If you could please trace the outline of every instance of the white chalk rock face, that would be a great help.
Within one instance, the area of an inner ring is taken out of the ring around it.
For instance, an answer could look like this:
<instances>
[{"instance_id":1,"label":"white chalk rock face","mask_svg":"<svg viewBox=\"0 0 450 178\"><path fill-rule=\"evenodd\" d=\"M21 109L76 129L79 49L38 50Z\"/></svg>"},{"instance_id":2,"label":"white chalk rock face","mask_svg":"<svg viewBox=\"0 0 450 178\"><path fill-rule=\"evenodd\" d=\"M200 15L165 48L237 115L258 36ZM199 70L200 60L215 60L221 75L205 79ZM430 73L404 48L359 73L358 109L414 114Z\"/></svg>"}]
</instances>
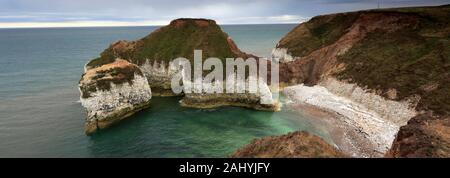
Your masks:
<instances>
[{"instance_id":1,"label":"white chalk rock face","mask_svg":"<svg viewBox=\"0 0 450 178\"><path fill-rule=\"evenodd\" d=\"M279 62L281 63L286 62L290 62L295 60L295 58L291 56L288 52L288 49L284 48L274 48L272 51L272 60L274 60L274 62Z\"/></svg>"},{"instance_id":2,"label":"white chalk rock face","mask_svg":"<svg viewBox=\"0 0 450 178\"><path fill-rule=\"evenodd\" d=\"M158 61L154 60L153 62L150 62L150 60L146 60L144 64L139 66L141 70L144 74L145 75L152 90L154 96L174 96L179 95L172 92L171 85L171 81L173 77L179 73L179 72L176 67L175 68L171 61L168 63L164 61Z\"/></svg>"},{"instance_id":3,"label":"white chalk rock face","mask_svg":"<svg viewBox=\"0 0 450 178\"><path fill-rule=\"evenodd\" d=\"M278 101L273 99L268 85L261 79L259 80L253 77L249 77L244 81L235 81L234 84L235 92L227 92L227 87L231 87L229 83L221 81L216 81L212 83L206 82L192 82L188 80L183 80L183 85L185 93L185 97L180 102L182 106L198 108L211 108L223 106L233 106L250 108L258 110L273 111L280 111L280 105ZM197 86L201 83L201 87ZM240 91L237 89L243 89ZM193 91L191 92L185 92L187 91Z\"/></svg>"},{"instance_id":4,"label":"white chalk rock face","mask_svg":"<svg viewBox=\"0 0 450 178\"><path fill-rule=\"evenodd\" d=\"M100 129L106 128L116 123L149 106L152 95L148 80L137 66L126 61L119 59L112 63L95 68L87 70L80 81L79 86L81 94L81 100L82 106L87 110L87 116L85 126L85 133L90 134Z\"/></svg>"}]
</instances>

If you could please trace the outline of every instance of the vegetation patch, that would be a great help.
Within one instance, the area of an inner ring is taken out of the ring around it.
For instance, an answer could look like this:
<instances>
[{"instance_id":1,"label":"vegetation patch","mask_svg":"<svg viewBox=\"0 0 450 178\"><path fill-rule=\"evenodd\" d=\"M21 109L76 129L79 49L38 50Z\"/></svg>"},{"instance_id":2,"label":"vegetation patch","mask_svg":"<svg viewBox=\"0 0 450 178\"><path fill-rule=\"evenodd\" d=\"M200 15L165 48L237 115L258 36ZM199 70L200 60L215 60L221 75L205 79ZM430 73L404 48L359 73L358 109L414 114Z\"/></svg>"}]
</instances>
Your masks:
<instances>
[{"instance_id":1,"label":"vegetation patch","mask_svg":"<svg viewBox=\"0 0 450 178\"><path fill-rule=\"evenodd\" d=\"M125 59L135 64L141 65L146 62L147 58L151 62L156 61L166 61L166 63L179 57L184 57L193 61L193 53L195 49L203 50L203 58L216 57L221 59L241 57L239 54L234 53L228 42L228 35L222 31L215 21L202 19L179 19L174 21L170 25L160 28L149 35L135 42L131 42L133 47L125 50L120 50L114 49L114 44L103 52L102 52L100 57L93 60L86 65L89 67L96 67L113 62L117 58Z\"/></svg>"},{"instance_id":2,"label":"vegetation patch","mask_svg":"<svg viewBox=\"0 0 450 178\"><path fill-rule=\"evenodd\" d=\"M332 44L337 41L340 37L346 33L349 28L358 17L361 14L358 12L351 13L344 13L322 16L318 16L313 18L309 21L305 23L300 25L287 34L279 43L278 48L287 48L290 54L296 57L301 57L306 56L312 52L321 48Z\"/></svg>"},{"instance_id":3,"label":"vegetation patch","mask_svg":"<svg viewBox=\"0 0 450 178\"><path fill-rule=\"evenodd\" d=\"M450 115L450 109L450 26L448 20L450 16L448 9L444 13L434 12L430 14L426 11L421 9L417 14L420 19L418 25L412 28L402 29L398 31L390 33L383 31L378 31L371 33L364 39L359 42L345 54L337 58L339 62L345 63L346 67L341 73L337 74L338 79L348 80L353 83L357 83L362 87L375 90L382 91L386 97L388 89L395 89L397 92L397 100L401 100L413 95L418 95L422 98L420 99L417 110L431 110L440 115ZM410 14L415 11L409 9Z\"/></svg>"},{"instance_id":4,"label":"vegetation patch","mask_svg":"<svg viewBox=\"0 0 450 178\"><path fill-rule=\"evenodd\" d=\"M105 70L97 71L95 75L91 78L91 82L84 84L81 85L80 88L82 92L82 98L86 98L91 97L90 93L96 92L98 90L103 91L107 91L111 89L111 83L113 83L117 85L125 83L132 85L134 80L135 74L142 76L143 76L142 72L139 69L139 68L133 65L128 65L130 66L112 68ZM83 79L85 77L82 77L82 81Z\"/></svg>"}]
</instances>

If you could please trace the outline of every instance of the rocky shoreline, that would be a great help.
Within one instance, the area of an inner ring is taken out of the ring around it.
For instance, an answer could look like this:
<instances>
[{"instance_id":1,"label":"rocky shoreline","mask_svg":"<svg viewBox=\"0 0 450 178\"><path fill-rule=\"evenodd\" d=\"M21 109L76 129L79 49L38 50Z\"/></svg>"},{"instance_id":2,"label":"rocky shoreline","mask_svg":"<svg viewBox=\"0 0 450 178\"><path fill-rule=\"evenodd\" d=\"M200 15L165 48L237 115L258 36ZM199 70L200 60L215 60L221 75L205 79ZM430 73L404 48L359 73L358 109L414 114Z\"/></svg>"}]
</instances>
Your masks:
<instances>
[{"instance_id":1,"label":"rocky shoreline","mask_svg":"<svg viewBox=\"0 0 450 178\"><path fill-rule=\"evenodd\" d=\"M340 132L341 137L335 138L340 149L353 156L360 157L448 157L450 153L449 133L450 127L450 114L449 75L450 65L448 55L450 41L448 41L450 5L433 7L418 7L361 11L318 16L296 27L280 40L273 52L274 61L280 61L280 82L286 87L285 92L292 101L291 107L295 109L313 108L313 114L322 115L321 121L344 129L332 129Z\"/></svg>"},{"instance_id":2,"label":"rocky shoreline","mask_svg":"<svg viewBox=\"0 0 450 178\"><path fill-rule=\"evenodd\" d=\"M337 140L334 140L338 143L342 143L347 140L352 141L342 145L337 144L345 153L357 157L382 157L389 149L401 125L395 123L382 117L381 115L359 103L354 101L330 92L327 88L320 86L309 87L307 86L299 85L285 88L284 92L289 100L292 102L289 104L297 109L303 109L306 107L313 107L330 114L333 123L335 128L330 128L330 130L334 130L340 127L344 128L344 136ZM320 119L327 119L325 118L317 118Z\"/></svg>"},{"instance_id":3,"label":"rocky shoreline","mask_svg":"<svg viewBox=\"0 0 450 178\"><path fill-rule=\"evenodd\" d=\"M368 139L365 134L361 134L361 129L348 123L344 122L345 118L334 112L327 111L315 106L303 104L291 103L286 105L286 109L288 110L300 112L302 115L306 115L307 117L313 119L313 124L320 126L321 129L327 130L333 143L329 143L341 151L341 152L349 157L364 158L379 157L383 157L382 153L375 151L376 145Z\"/></svg>"}]
</instances>

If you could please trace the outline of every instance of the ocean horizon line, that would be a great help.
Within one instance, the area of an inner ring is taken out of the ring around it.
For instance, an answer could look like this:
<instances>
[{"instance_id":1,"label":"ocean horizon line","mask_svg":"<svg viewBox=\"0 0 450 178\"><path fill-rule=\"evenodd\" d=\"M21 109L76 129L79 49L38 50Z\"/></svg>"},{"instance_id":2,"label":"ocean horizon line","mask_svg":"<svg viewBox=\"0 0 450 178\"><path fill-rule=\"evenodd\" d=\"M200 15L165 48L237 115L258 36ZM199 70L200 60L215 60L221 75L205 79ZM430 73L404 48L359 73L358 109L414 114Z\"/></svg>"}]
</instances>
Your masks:
<instances>
[{"instance_id":1,"label":"ocean horizon line","mask_svg":"<svg viewBox=\"0 0 450 178\"><path fill-rule=\"evenodd\" d=\"M0 26L0 30L5 29L57 29L76 28L114 28L133 27L161 27L166 25L118 25L116 26L57 26L51 27L53 26L39 27L4 27ZM217 24L220 26L233 26L252 25L294 25L302 23L303 21L295 23L294 22L290 23L243 23L235 23Z\"/></svg>"}]
</instances>

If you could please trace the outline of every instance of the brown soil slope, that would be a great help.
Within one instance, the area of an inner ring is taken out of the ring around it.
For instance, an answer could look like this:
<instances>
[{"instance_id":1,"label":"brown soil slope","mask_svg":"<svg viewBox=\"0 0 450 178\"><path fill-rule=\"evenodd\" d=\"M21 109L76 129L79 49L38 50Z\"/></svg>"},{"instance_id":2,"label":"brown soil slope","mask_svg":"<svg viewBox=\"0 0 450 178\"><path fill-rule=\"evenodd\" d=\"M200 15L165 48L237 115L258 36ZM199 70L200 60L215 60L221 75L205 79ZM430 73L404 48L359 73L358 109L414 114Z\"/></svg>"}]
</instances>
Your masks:
<instances>
[{"instance_id":1,"label":"brown soil slope","mask_svg":"<svg viewBox=\"0 0 450 178\"><path fill-rule=\"evenodd\" d=\"M422 113L429 113L412 119L407 126L401 128L390 156L401 157L450 157L448 137L450 109L450 5L434 7L420 7L374 10L335 14L314 17L310 21L301 24L294 29L279 42L276 48L285 48L295 60L291 62L282 63L280 67L280 80L288 85L304 83L308 85L315 85L322 79L329 77L334 77L340 80L357 84L361 87L390 99L398 101L417 95L420 99L416 110Z\"/></svg>"},{"instance_id":2,"label":"brown soil slope","mask_svg":"<svg viewBox=\"0 0 450 178\"><path fill-rule=\"evenodd\" d=\"M231 157L238 158L328 158L345 157L345 155L335 148L327 143L319 137L309 134L305 132L295 132L285 135L281 136L277 136L267 137L254 141L250 144L236 151Z\"/></svg>"}]
</instances>

